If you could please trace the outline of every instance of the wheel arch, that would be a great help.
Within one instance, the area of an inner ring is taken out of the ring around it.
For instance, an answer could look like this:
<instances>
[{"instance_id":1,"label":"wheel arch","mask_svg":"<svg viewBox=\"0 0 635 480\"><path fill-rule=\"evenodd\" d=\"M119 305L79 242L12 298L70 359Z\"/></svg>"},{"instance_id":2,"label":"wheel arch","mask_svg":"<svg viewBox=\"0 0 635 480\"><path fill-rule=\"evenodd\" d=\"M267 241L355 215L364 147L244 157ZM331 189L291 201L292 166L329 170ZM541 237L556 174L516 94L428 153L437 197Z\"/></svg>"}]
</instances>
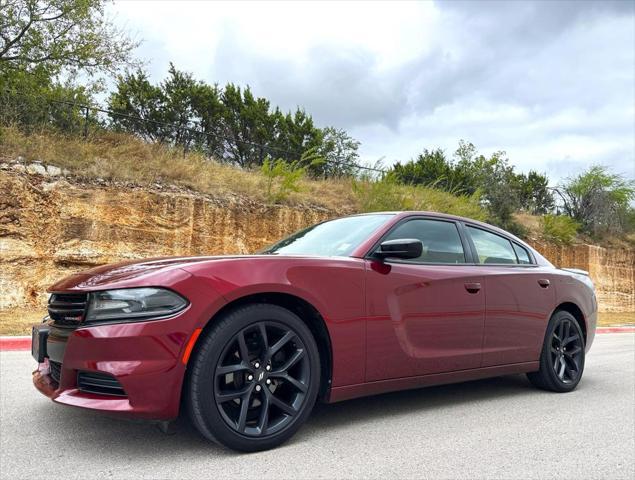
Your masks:
<instances>
[{"instance_id":1,"label":"wheel arch","mask_svg":"<svg viewBox=\"0 0 635 480\"><path fill-rule=\"evenodd\" d=\"M587 344L587 324L586 319L582 311L578 305L572 302L563 302L558 305L553 312L552 315L559 311L565 311L569 313L574 316L582 330L583 335L584 339L585 345Z\"/></svg>"},{"instance_id":2,"label":"wheel arch","mask_svg":"<svg viewBox=\"0 0 635 480\"><path fill-rule=\"evenodd\" d=\"M236 298L226 304L216 312L203 327L202 335L215 324L215 320L234 309L246 305L257 303L265 303L279 306L295 313L307 326L313 335L320 355L321 371L319 398L323 399L327 397L330 388L332 376L332 348L331 339L324 318L317 309L308 301L294 294L271 291L249 294ZM196 354L197 346L195 344L192 356Z\"/></svg>"}]
</instances>

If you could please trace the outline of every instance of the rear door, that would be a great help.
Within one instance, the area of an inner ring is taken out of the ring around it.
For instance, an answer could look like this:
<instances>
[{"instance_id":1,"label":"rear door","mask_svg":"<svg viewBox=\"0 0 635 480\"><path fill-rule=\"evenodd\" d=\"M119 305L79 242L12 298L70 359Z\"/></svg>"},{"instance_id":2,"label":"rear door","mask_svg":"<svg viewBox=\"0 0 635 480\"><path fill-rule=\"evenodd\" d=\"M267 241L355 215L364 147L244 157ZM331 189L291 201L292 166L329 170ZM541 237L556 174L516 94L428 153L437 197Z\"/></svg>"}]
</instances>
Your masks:
<instances>
[{"instance_id":1,"label":"rear door","mask_svg":"<svg viewBox=\"0 0 635 480\"><path fill-rule=\"evenodd\" d=\"M413 376L475 368L480 365L485 313L485 290L479 266L471 265L471 252L459 223L437 218L411 217L397 224L381 241L403 238L415 238L422 241L425 250L420 258L408 260L368 260L366 276L367 328L367 381Z\"/></svg>"},{"instance_id":2,"label":"rear door","mask_svg":"<svg viewBox=\"0 0 635 480\"><path fill-rule=\"evenodd\" d=\"M538 360L547 323L555 302L555 290L553 279L549 269L537 266L530 252L520 244L511 239L474 225L467 225L465 230L472 246L475 260L480 264L486 290L486 311L483 347L482 366L489 366L534 361Z\"/></svg>"}]
</instances>

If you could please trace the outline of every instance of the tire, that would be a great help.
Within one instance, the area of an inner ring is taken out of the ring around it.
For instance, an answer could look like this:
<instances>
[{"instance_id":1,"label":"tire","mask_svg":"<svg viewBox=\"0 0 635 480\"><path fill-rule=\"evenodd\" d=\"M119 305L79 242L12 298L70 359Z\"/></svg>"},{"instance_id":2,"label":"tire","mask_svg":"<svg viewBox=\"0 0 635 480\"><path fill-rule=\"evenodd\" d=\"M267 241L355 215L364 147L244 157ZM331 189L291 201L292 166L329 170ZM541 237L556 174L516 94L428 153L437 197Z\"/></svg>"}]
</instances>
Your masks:
<instances>
[{"instance_id":1,"label":"tire","mask_svg":"<svg viewBox=\"0 0 635 480\"><path fill-rule=\"evenodd\" d=\"M585 349L583 332L574 316L565 311L558 311L553 314L547 328L540 357L540 367L538 371L529 373L527 375L531 383L535 386L542 389L557 392L568 392L574 390L580 381L584 370L585 358Z\"/></svg>"},{"instance_id":2,"label":"tire","mask_svg":"<svg viewBox=\"0 0 635 480\"><path fill-rule=\"evenodd\" d=\"M239 307L222 316L198 342L197 351L191 362L186 399L192 423L204 437L231 449L246 452L265 450L278 446L293 436L310 415L320 387L320 360L317 345L309 329L297 315L277 305L259 303Z\"/></svg>"}]
</instances>

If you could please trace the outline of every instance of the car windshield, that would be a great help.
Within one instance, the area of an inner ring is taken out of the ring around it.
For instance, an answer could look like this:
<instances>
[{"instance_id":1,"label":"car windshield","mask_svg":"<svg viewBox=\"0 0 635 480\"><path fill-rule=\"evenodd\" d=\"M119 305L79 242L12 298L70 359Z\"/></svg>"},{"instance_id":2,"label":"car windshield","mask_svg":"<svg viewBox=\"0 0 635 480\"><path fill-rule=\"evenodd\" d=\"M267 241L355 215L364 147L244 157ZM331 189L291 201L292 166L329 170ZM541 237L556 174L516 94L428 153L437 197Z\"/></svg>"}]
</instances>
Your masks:
<instances>
[{"instance_id":1,"label":"car windshield","mask_svg":"<svg viewBox=\"0 0 635 480\"><path fill-rule=\"evenodd\" d=\"M390 218L392 214L373 214L348 217L328 221L309 227L294 234L258 252L262 254L303 255L334 256L348 256L372 233Z\"/></svg>"}]
</instances>

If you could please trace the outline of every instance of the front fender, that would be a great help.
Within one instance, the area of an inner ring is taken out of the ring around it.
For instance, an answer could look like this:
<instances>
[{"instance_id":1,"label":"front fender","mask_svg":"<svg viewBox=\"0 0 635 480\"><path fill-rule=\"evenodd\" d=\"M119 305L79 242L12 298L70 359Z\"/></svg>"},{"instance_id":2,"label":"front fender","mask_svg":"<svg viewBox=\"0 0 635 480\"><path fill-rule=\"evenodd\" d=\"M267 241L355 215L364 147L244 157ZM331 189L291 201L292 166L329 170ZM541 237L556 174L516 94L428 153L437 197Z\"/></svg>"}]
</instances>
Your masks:
<instances>
[{"instance_id":1,"label":"front fender","mask_svg":"<svg viewBox=\"0 0 635 480\"><path fill-rule=\"evenodd\" d=\"M340 386L363 382L365 375L365 310L364 297L365 285L363 260L348 258L317 258L254 257L248 258L236 258L192 265L185 268L198 280L201 290L217 292L224 301L207 310L207 317L200 320L203 326L222 308L251 295L274 293L291 295L309 303L322 317L330 338L333 354L332 386Z\"/></svg>"}]
</instances>

